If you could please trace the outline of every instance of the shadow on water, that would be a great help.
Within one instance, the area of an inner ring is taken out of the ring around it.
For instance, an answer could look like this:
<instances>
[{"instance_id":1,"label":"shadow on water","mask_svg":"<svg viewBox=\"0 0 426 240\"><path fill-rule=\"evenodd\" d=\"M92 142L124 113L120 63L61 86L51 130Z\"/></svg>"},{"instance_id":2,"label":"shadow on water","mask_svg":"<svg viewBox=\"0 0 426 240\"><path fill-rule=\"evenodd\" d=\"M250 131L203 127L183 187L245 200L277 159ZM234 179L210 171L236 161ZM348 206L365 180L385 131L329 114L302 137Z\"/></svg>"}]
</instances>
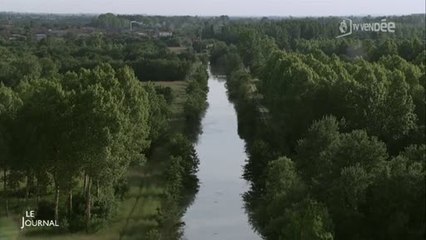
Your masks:
<instances>
[{"instance_id":1,"label":"shadow on water","mask_svg":"<svg viewBox=\"0 0 426 240\"><path fill-rule=\"evenodd\" d=\"M226 82L226 72L224 67L219 65L210 65L210 70L211 74L217 81L222 82Z\"/></svg>"}]
</instances>

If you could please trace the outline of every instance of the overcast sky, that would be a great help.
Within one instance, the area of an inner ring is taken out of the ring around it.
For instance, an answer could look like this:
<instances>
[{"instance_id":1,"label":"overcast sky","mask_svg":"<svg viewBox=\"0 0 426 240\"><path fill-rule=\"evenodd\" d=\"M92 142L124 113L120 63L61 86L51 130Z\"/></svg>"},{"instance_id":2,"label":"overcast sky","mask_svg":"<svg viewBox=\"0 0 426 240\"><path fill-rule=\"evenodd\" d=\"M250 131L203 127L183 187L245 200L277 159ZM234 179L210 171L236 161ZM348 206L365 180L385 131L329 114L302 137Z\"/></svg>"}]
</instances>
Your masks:
<instances>
[{"instance_id":1,"label":"overcast sky","mask_svg":"<svg viewBox=\"0 0 426 240\"><path fill-rule=\"evenodd\" d=\"M28 12L45 13L101 13L110 12L115 13L173 15L205 15L209 16L216 15L245 16L324 16L335 15L339 16L346 15L396 15L425 12L425 0L0 0L0 11Z\"/></svg>"}]
</instances>

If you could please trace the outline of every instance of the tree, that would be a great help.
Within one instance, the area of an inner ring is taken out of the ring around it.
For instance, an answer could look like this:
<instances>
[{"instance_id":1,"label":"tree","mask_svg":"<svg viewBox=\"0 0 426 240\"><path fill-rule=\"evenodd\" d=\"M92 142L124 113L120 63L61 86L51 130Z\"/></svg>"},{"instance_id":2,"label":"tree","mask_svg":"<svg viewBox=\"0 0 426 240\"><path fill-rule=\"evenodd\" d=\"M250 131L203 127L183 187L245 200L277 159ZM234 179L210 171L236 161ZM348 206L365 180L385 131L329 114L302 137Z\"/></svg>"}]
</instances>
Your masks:
<instances>
[{"instance_id":1,"label":"tree","mask_svg":"<svg viewBox=\"0 0 426 240\"><path fill-rule=\"evenodd\" d=\"M269 238L274 239L284 238L283 233L284 235L283 229L289 227L290 222L289 217L286 213L293 203L303 199L304 195L305 187L298 174L294 164L291 160L285 157L280 158L270 162L265 170L265 174L266 178L265 183L265 189L264 194L257 210L256 209L258 222L264 232L263 234Z\"/></svg>"},{"instance_id":2,"label":"tree","mask_svg":"<svg viewBox=\"0 0 426 240\"><path fill-rule=\"evenodd\" d=\"M415 108L412 98L409 93L409 85L405 81L404 75L399 71L397 71L392 74L392 76L387 96L384 104L385 104L386 113L385 114L383 134L385 134L388 141L392 140L396 140L408 134L408 132L416 128L416 122L417 118L414 112Z\"/></svg>"},{"instance_id":3,"label":"tree","mask_svg":"<svg viewBox=\"0 0 426 240\"><path fill-rule=\"evenodd\" d=\"M92 195L92 185L100 183L102 188L110 189L122 178L131 162L143 162L144 158L143 152L149 145L148 137L149 133L149 103L148 96L143 87L129 68L124 68L115 72L110 65L102 65L92 70L83 70L76 74L68 76L67 85L77 90L73 100L73 130L71 131L72 147L76 152L75 156L82 161L82 169L85 175L85 184L84 188L86 203L86 231L89 227L91 217Z\"/></svg>"},{"instance_id":4,"label":"tree","mask_svg":"<svg viewBox=\"0 0 426 240\"><path fill-rule=\"evenodd\" d=\"M282 234L279 239L312 240L334 240L333 228L333 224L326 207L322 204L314 200L308 199L304 199L304 200L292 206L285 214L289 215L288 216L288 225L282 228Z\"/></svg>"},{"instance_id":5,"label":"tree","mask_svg":"<svg viewBox=\"0 0 426 240\"><path fill-rule=\"evenodd\" d=\"M19 87L20 94L24 103L18 114L18 124L21 130L17 135L19 139L15 154L21 158L14 164L19 164L18 168L25 171L28 179L33 165L36 166L34 169L46 168L52 177L54 182L55 194L54 200L55 206L55 219L59 221L59 209L60 193L67 176L74 175L77 171L76 167L70 167L74 164L69 157L73 153L69 147L70 140L67 134L71 131L70 126L70 93L65 91L57 79L50 80L36 80L22 83ZM28 137L29 132L33 135ZM29 130L28 132L22 130Z\"/></svg>"},{"instance_id":6,"label":"tree","mask_svg":"<svg viewBox=\"0 0 426 240\"><path fill-rule=\"evenodd\" d=\"M119 17L111 13L105 13L107 14L103 14L99 15L95 22L95 23L97 26L109 29L116 30L125 28L130 27L130 21L126 19L122 18Z\"/></svg>"},{"instance_id":7,"label":"tree","mask_svg":"<svg viewBox=\"0 0 426 240\"><path fill-rule=\"evenodd\" d=\"M38 58L32 55L23 55L16 59L13 63L14 67L16 70L14 75L15 81L19 81L16 83L18 83L26 78L29 79L36 79L40 77L42 70L42 68L38 60Z\"/></svg>"},{"instance_id":8,"label":"tree","mask_svg":"<svg viewBox=\"0 0 426 240\"><path fill-rule=\"evenodd\" d=\"M198 170L199 160L195 150L191 142L184 135L180 134L176 134L176 135L172 137L170 144L170 151L174 157L174 161L178 161L183 171L182 176L182 184L185 189L193 190L197 190L198 186L198 180L196 174Z\"/></svg>"},{"instance_id":9,"label":"tree","mask_svg":"<svg viewBox=\"0 0 426 240\"><path fill-rule=\"evenodd\" d=\"M164 135L168 128L168 117L170 113L167 103L165 99L161 94L157 93L155 86L151 83L150 83L144 87L144 88L147 93L149 101L150 111L149 119L150 131L151 149L159 142Z\"/></svg>"},{"instance_id":10,"label":"tree","mask_svg":"<svg viewBox=\"0 0 426 240\"><path fill-rule=\"evenodd\" d=\"M335 224L335 229L336 237L352 238L358 235L354 230L364 228L364 217L363 207L367 204L366 196L368 189L372 184L376 172L386 161L388 157L385 144L374 137L369 137L365 130L357 130L347 133L339 133L339 125L334 117L326 117L321 120L313 123L305 137L299 141L295 158L298 168L309 186L311 196L325 204Z\"/></svg>"},{"instance_id":11,"label":"tree","mask_svg":"<svg viewBox=\"0 0 426 240\"><path fill-rule=\"evenodd\" d=\"M367 204L364 206L366 215L365 218L365 224L367 228L366 234L376 239L422 239L425 232L425 207L424 203L426 194L424 181L425 177L425 169L422 163L410 158L404 153L387 161L376 175L373 185L369 188L366 196ZM424 152L423 153L423 162L425 161Z\"/></svg>"},{"instance_id":12,"label":"tree","mask_svg":"<svg viewBox=\"0 0 426 240\"><path fill-rule=\"evenodd\" d=\"M301 174L308 183L312 183L317 181L316 177L320 176L327 171L324 170L331 167L332 162L328 159L320 157L328 150L328 148L339 140L339 124L334 116L329 116L317 121L315 121L309 129L304 138L299 141L295 151L297 152L296 159L296 163L299 169L301 169Z\"/></svg>"},{"instance_id":13,"label":"tree","mask_svg":"<svg viewBox=\"0 0 426 240\"><path fill-rule=\"evenodd\" d=\"M3 171L3 195L5 206L5 212L7 217L9 213L8 186L8 171L13 158L12 147L13 149L13 124L16 119L16 115L22 105L22 102L18 95L11 89L7 87L0 83L0 167Z\"/></svg>"}]
</instances>

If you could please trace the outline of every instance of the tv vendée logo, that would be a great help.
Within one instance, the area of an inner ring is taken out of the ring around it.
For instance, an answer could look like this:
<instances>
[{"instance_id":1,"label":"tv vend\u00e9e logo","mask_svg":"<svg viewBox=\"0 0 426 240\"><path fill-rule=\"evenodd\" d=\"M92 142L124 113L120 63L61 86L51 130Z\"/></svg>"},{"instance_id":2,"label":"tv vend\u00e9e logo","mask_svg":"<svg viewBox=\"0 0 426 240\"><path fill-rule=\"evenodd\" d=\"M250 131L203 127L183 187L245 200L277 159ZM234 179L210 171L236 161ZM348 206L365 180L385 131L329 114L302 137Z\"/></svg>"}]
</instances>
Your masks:
<instances>
[{"instance_id":1,"label":"tv vend\u00e9e logo","mask_svg":"<svg viewBox=\"0 0 426 240\"><path fill-rule=\"evenodd\" d=\"M355 23L350 19L342 19L342 20L339 25L339 32L342 33L335 38L339 38L351 35L354 31L376 32L385 32L394 33L395 31L396 26L395 22L387 22L387 19L383 19L379 22L363 23Z\"/></svg>"},{"instance_id":2,"label":"tv vend\u00e9e logo","mask_svg":"<svg viewBox=\"0 0 426 240\"><path fill-rule=\"evenodd\" d=\"M31 210L32 211L25 211L25 216L22 217L22 224L20 229L22 230L23 229L26 227L59 227L59 225L56 220L35 220L35 211Z\"/></svg>"}]
</instances>

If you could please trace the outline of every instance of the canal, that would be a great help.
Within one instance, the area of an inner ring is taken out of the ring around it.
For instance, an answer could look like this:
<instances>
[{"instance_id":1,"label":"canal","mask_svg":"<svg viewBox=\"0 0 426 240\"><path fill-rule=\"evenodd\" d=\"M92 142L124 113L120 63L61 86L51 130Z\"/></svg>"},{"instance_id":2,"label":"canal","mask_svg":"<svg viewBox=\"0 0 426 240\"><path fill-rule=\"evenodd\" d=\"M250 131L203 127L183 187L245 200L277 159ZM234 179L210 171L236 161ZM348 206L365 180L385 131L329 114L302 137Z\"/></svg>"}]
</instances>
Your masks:
<instances>
[{"instance_id":1,"label":"canal","mask_svg":"<svg viewBox=\"0 0 426 240\"><path fill-rule=\"evenodd\" d=\"M212 74L209 68L209 87L208 100L209 106L202 122L202 133L199 137L196 149L200 162L198 176L200 183L200 187L193 203L188 209L183 219L185 223L183 240L255 240L262 239L252 229L245 212L242 194L248 190L248 183L242 178L243 168L247 157L245 152L244 141L239 138L237 131L238 127L237 116L233 104L228 100L225 79Z\"/></svg>"}]
</instances>

